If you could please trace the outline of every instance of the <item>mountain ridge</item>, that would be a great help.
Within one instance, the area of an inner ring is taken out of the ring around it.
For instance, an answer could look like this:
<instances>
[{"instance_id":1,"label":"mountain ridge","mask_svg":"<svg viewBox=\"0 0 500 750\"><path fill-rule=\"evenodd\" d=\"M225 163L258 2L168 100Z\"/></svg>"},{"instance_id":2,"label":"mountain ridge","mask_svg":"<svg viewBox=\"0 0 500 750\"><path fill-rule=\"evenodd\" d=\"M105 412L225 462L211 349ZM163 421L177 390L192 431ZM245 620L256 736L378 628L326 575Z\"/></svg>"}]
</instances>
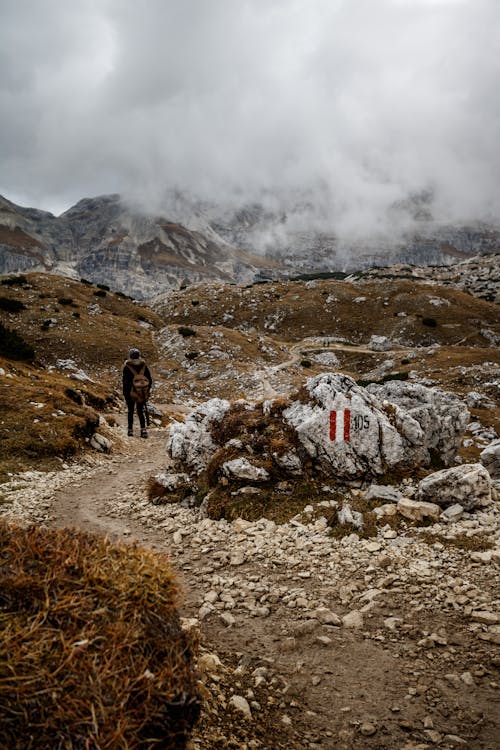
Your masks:
<instances>
[{"instance_id":1,"label":"mountain ridge","mask_svg":"<svg viewBox=\"0 0 500 750\"><path fill-rule=\"evenodd\" d=\"M34 208L21 207L0 195L0 274L39 270L103 283L140 299L150 298L166 290L210 280L232 283L246 283L263 278L285 278L298 273L321 271L351 271L365 268L403 263L419 265L446 265L478 255L486 255L500 251L500 228L479 221L457 226L436 224L425 211L417 216L414 232L388 238L381 236L347 242L320 223L307 227L307 210L303 207L301 216L277 208L269 209L257 203L230 207L198 200L172 190L160 211L144 208L115 193L82 199L59 216Z\"/></svg>"}]
</instances>

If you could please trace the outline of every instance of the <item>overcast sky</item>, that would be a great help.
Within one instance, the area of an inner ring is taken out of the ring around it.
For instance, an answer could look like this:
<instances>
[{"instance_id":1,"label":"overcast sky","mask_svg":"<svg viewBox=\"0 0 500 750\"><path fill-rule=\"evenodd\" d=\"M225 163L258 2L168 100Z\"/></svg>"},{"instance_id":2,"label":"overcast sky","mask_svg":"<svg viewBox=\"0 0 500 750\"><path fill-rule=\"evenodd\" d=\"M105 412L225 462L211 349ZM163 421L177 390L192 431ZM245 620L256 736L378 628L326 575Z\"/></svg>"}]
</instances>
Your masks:
<instances>
[{"instance_id":1,"label":"overcast sky","mask_svg":"<svg viewBox=\"0 0 500 750\"><path fill-rule=\"evenodd\" d=\"M376 227L392 204L413 192L433 190L435 215L443 219L500 218L500 0L141 0L0 0L0 193L14 201L59 213L82 197L115 192L157 202L165 189L174 187L226 201L234 197L314 191L332 222L342 227Z\"/></svg>"}]
</instances>

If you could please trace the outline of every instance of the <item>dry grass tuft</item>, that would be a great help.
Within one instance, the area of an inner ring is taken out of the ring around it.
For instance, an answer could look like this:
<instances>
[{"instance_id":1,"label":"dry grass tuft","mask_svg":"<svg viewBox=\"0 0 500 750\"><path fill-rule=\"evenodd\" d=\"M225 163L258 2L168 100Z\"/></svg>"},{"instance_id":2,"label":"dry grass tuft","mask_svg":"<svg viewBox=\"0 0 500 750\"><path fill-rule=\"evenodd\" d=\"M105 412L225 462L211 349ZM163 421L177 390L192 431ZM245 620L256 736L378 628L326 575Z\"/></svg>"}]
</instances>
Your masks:
<instances>
[{"instance_id":1,"label":"dry grass tuft","mask_svg":"<svg viewBox=\"0 0 500 750\"><path fill-rule=\"evenodd\" d=\"M57 748L72 750L138 750L144 748L183 750L199 711L199 697L192 667L192 648L181 628L177 610L178 591L172 569L165 558L134 546L119 545L73 530L23 529L0 522L0 541L2 572L0 583L0 660L3 666L0 693L3 719L0 728L0 746L14 750Z\"/></svg>"}]
</instances>

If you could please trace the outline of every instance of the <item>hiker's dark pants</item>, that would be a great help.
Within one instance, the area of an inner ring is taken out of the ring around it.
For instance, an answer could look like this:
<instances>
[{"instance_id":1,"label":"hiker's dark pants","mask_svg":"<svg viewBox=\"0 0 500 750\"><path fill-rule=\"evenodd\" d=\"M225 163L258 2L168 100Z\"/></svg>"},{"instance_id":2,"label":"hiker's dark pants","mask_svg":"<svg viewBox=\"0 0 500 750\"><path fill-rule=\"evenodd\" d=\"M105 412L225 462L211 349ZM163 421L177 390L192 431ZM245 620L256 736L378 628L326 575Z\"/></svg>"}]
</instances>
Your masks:
<instances>
[{"instance_id":1,"label":"hiker's dark pants","mask_svg":"<svg viewBox=\"0 0 500 750\"><path fill-rule=\"evenodd\" d=\"M134 407L137 407L137 413L141 429L145 429L146 423L144 409L145 404L135 402L132 400L126 399L128 410L128 428L130 431L133 427Z\"/></svg>"}]
</instances>

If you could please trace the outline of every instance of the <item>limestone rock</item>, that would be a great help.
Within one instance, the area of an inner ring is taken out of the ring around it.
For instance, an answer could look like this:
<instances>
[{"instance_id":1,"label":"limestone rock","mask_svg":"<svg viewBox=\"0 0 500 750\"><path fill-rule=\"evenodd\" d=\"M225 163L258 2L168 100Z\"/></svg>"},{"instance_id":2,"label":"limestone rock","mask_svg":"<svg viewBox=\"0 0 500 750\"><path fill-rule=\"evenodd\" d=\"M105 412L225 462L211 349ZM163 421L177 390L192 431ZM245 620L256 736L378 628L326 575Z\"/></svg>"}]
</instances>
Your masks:
<instances>
[{"instance_id":1,"label":"limestone rock","mask_svg":"<svg viewBox=\"0 0 500 750\"><path fill-rule=\"evenodd\" d=\"M484 467L485 467L492 478L500 478L500 439L494 441L480 453L480 460Z\"/></svg>"},{"instance_id":2,"label":"limestone rock","mask_svg":"<svg viewBox=\"0 0 500 750\"><path fill-rule=\"evenodd\" d=\"M229 701L229 704L242 714L248 720L252 719L251 710L247 700L243 696L237 695L232 695Z\"/></svg>"},{"instance_id":3,"label":"limestone rock","mask_svg":"<svg viewBox=\"0 0 500 750\"><path fill-rule=\"evenodd\" d=\"M386 503L392 502L396 503L402 498L402 492L391 486L371 484L366 492L365 497L366 500L380 499L382 501Z\"/></svg>"},{"instance_id":4,"label":"limestone rock","mask_svg":"<svg viewBox=\"0 0 500 750\"><path fill-rule=\"evenodd\" d=\"M391 381L381 385L371 384L367 390L381 401L386 400L395 407L394 423L404 436L407 444L407 450L411 451L416 462L425 465L429 465L431 452L436 453L443 462L448 465L452 462L460 446L462 437L469 420L469 413L465 405L455 394L413 383L398 381Z\"/></svg>"},{"instance_id":5,"label":"limestone rock","mask_svg":"<svg viewBox=\"0 0 500 750\"><path fill-rule=\"evenodd\" d=\"M392 344L390 340L386 336L378 335L372 335L368 344L368 348L373 349L371 350L376 351L383 352L388 351L392 348Z\"/></svg>"},{"instance_id":6,"label":"limestone rock","mask_svg":"<svg viewBox=\"0 0 500 750\"><path fill-rule=\"evenodd\" d=\"M154 476L154 480L164 488L166 492L176 492L182 489L190 488L193 486L189 475L185 473L159 473Z\"/></svg>"},{"instance_id":7,"label":"limestone rock","mask_svg":"<svg viewBox=\"0 0 500 750\"><path fill-rule=\"evenodd\" d=\"M439 504L442 508L459 503L466 511L491 503L492 482L488 472L483 465L479 464L465 464L433 473L422 480L419 484L417 494L417 500Z\"/></svg>"},{"instance_id":8,"label":"limestone rock","mask_svg":"<svg viewBox=\"0 0 500 750\"><path fill-rule=\"evenodd\" d=\"M402 498L397 505L398 512L406 518L415 521L422 521L427 518L434 520L438 519L441 512L441 508L437 504L428 502L416 501L409 498Z\"/></svg>"},{"instance_id":9,"label":"limestone rock","mask_svg":"<svg viewBox=\"0 0 500 750\"><path fill-rule=\"evenodd\" d=\"M247 458L241 457L225 462L222 466L222 471L224 475L230 478L240 479L259 482L267 481L269 478L269 474L264 468L256 466L250 462Z\"/></svg>"},{"instance_id":10,"label":"limestone rock","mask_svg":"<svg viewBox=\"0 0 500 750\"><path fill-rule=\"evenodd\" d=\"M98 433L94 433L90 440L90 446L99 452L108 453L110 452L112 445L110 440L104 436Z\"/></svg>"},{"instance_id":11,"label":"limestone rock","mask_svg":"<svg viewBox=\"0 0 500 750\"><path fill-rule=\"evenodd\" d=\"M230 407L229 401L220 399L211 399L186 417L183 423L179 422L172 425L167 445L167 451L174 460L198 472L202 471L217 447L210 430L214 423L221 420Z\"/></svg>"}]
</instances>

